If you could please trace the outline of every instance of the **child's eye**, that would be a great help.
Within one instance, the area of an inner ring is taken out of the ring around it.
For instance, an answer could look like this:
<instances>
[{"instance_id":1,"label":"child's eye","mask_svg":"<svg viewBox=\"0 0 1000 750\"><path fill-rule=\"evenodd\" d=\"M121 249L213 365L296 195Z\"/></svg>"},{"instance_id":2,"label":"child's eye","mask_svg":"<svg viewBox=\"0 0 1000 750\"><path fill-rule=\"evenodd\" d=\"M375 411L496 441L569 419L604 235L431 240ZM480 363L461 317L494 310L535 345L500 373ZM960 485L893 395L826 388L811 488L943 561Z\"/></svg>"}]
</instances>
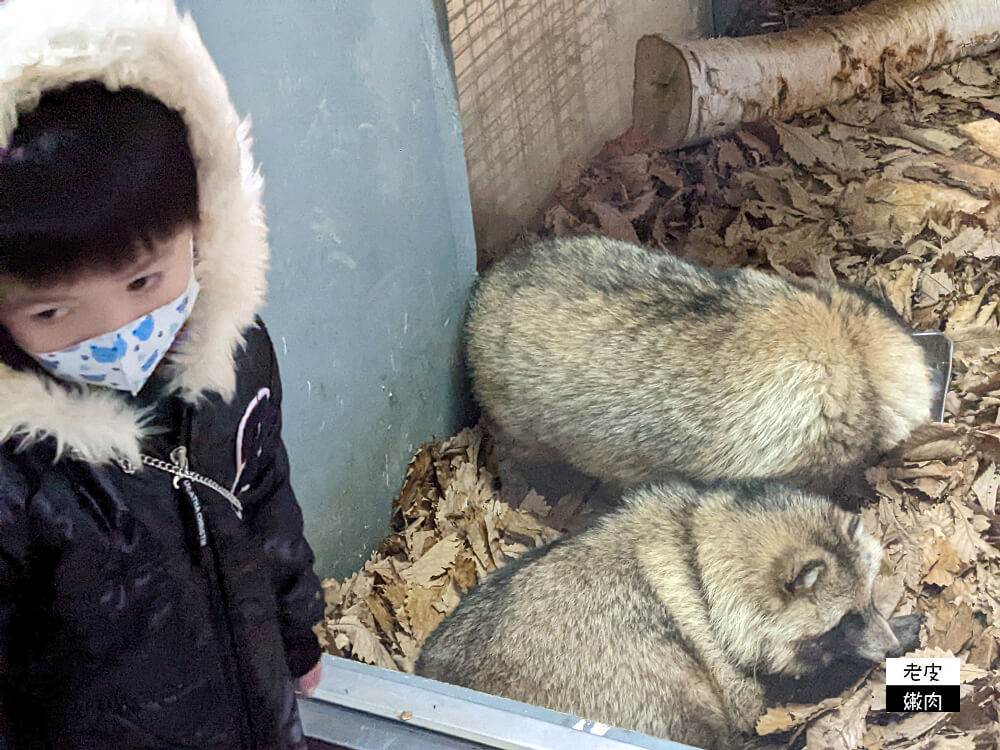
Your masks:
<instances>
[{"instance_id":1,"label":"child's eye","mask_svg":"<svg viewBox=\"0 0 1000 750\"><path fill-rule=\"evenodd\" d=\"M132 292L146 290L152 287L162 274L156 273L137 278L128 285L127 289Z\"/></svg>"},{"instance_id":2,"label":"child's eye","mask_svg":"<svg viewBox=\"0 0 1000 750\"><path fill-rule=\"evenodd\" d=\"M50 308L32 314L32 317L38 320L49 321L57 319L62 317L66 314L66 310L59 308Z\"/></svg>"}]
</instances>

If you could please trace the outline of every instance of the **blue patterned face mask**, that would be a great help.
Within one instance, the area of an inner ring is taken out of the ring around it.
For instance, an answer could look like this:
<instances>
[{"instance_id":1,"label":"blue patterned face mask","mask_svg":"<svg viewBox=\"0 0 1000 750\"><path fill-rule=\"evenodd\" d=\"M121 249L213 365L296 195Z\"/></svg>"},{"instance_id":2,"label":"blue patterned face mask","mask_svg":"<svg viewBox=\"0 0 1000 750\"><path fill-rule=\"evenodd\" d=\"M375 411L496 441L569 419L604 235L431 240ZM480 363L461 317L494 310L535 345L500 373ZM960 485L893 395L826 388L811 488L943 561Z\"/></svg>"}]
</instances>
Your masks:
<instances>
[{"instance_id":1,"label":"blue patterned face mask","mask_svg":"<svg viewBox=\"0 0 1000 750\"><path fill-rule=\"evenodd\" d=\"M52 375L65 380L129 391L133 396L139 392L174 342L178 332L187 320L196 301L199 289L198 284L193 275L187 289L173 301L113 331L96 336L61 351L33 355Z\"/></svg>"}]
</instances>

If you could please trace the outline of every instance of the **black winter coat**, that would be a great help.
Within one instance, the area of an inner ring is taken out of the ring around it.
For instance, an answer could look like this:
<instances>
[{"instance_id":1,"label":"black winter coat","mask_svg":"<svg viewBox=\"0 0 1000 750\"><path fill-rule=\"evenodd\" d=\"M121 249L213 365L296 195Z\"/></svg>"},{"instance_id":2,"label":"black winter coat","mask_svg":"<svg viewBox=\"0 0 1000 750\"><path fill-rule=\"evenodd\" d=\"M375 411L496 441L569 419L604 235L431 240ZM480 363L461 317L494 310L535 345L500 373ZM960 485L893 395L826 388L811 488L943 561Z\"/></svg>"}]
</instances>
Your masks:
<instances>
[{"instance_id":1,"label":"black winter coat","mask_svg":"<svg viewBox=\"0 0 1000 750\"><path fill-rule=\"evenodd\" d=\"M266 331L259 321L236 358L238 391L229 404L211 395L195 408L175 398L153 399L154 382L137 397L148 399L161 434L143 444L144 453L167 461L182 445L192 470L234 490L243 507L242 521L224 496L195 481L192 496L169 472L122 463L99 466L56 456L50 440L18 453L10 441L0 448L0 687L8 746L11 750L166 748L286 750L303 746L292 680L312 668L321 654L312 626L323 617L321 589L312 568L313 554L304 538L301 512L289 483L289 464L280 435L281 389L276 359ZM245 464L237 479L237 451Z\"/></svg>"}]
</instances>

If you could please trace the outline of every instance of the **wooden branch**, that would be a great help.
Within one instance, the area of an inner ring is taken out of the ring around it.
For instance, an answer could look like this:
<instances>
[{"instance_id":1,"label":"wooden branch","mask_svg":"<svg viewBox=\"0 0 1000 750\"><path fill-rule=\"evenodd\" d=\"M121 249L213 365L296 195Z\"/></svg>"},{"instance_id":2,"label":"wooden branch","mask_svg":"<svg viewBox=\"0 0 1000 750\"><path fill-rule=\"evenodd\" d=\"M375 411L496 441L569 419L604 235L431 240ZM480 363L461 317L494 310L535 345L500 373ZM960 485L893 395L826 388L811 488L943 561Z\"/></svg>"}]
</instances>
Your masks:
<instances>
[{"instance_id":1,"label":"wooden branch","mask_svg":"<svg viewBox=\"0 0 1000 750\"><path fill-rule=\"evenodd\" d=\"M742 123L769 117L785 120L798 112L846 100L886 79L898 78L966 56L982 54L1000 46L1000 0L876 0L870 4L824 22L785 32L741 38L718 38L673 43L658 35L643 36L637 44L633 107L633 128L665 148L679 148L729 132Z\"/></svg>"}]
</instances>

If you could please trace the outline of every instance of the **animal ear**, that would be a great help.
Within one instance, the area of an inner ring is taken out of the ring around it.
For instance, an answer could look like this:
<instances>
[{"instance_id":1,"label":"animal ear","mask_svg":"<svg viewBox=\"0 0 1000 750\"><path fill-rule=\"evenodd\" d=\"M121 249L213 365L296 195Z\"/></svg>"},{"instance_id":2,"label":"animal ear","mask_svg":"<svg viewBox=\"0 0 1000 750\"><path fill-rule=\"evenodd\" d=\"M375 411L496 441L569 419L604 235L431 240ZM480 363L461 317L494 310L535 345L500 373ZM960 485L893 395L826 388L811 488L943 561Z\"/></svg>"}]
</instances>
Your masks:
<instances>
[{"instance_id":1,"label":"animal ear","mask_svg":"<svg viewBox=\"0 0 1000 750\"><path fill-rule=\"evenodd\" d=\"M850 541L857 541L861 536L864 530L860 514L854 514L847 519L844 526L845 537Z\"/></svg>"},{"instance_id":2,"label":"animal ear","mask_svg":"<svg viewBox=\"0 0 1000 750\"><path fill-rule=\"evenodd\" d=\"M826 569L826 562L821 558L815 558L809 560L797 568L792 570L791 576L784 583L784 587L787 592L793 595L799 595L813 589L823 571Z\"/></svg>"}]
</instances>

